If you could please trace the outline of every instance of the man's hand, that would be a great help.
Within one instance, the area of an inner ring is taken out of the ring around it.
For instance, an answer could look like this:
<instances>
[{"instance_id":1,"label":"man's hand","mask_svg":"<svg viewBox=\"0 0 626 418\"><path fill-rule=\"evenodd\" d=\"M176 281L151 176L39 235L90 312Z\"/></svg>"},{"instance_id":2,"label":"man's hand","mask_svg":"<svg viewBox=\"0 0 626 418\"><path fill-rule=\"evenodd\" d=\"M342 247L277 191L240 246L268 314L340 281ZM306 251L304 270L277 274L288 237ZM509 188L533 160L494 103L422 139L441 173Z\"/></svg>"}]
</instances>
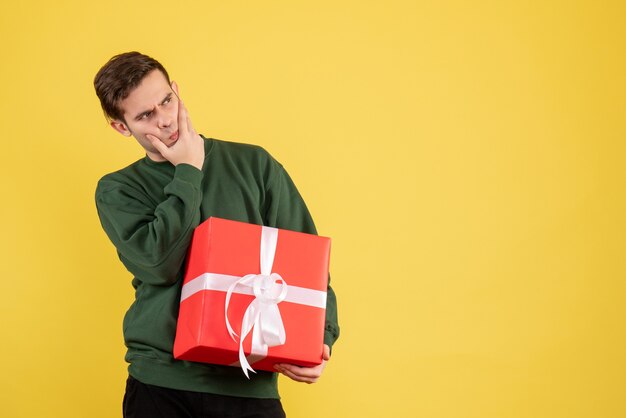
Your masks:
<instances>
[{"instance_id":1,"label":"man's hand","mask_svg":"<svg viewBox=\"0 0 626 418\"><path fill-rule=\"evenodd\" d=\"M205 155L204 148L204 141L200 135L196 133L191 123L187 110L182 101L179 100L178 107L178 140L169 147L155 136L148 134L146 135L154 148L167 160L171 162L175 166L181 163L189 164L201 170L204 160Z\"/></svg>"},{"instance_id":2,"label":"man's hand","mask_svg":"<svg viewBox=\"0 0 626 418\"><path fill-rule=\"evenodd\" d=\"M323 351L323 360L321 364L317 366L309 368L294 366L296 365L280 363L275 365L276 370L295 381L308 383L309 384L317 382L321 376L327 362L330 358L330 348L325 343Z\"/></svg>"}]
</instances>

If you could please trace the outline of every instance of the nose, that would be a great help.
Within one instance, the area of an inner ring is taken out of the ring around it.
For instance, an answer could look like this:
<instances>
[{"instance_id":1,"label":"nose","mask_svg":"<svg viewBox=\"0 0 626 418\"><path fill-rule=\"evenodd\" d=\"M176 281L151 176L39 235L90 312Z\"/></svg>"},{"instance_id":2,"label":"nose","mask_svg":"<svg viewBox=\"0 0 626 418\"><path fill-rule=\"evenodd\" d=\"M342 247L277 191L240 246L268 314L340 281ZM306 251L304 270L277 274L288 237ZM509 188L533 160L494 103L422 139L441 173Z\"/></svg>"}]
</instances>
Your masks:
<instances>
[{"instance_id":1,"label":"nose","mask_svg":"<svg viewBox=\"0 0 626 418\"><path fill-rule=\"evenodd\" d=\"M168 128L172 123L172 117L166 112L161 109L158 109L157 120L158 127L162 129L164 128Z\"/></svg>"}]
</instances>

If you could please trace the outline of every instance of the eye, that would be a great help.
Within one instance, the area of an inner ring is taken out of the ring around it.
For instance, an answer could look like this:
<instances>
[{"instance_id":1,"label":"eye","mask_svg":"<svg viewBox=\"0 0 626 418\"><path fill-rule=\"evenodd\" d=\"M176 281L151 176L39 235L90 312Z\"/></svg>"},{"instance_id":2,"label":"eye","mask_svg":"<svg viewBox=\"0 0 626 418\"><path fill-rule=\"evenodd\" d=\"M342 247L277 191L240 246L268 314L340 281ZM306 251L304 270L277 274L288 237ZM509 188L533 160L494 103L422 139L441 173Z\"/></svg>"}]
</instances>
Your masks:
<instances>
[{"instance_id":1,"label":"eye","mask_svg":"<svg viewBox=\"0 0 626 418\"><path fill-rule=\"evenodd\" d=\"M147 112L145 113L140 116L140 120L144 120L149 118L151 116L152 112Z\"/></svg>"}]
</instances>

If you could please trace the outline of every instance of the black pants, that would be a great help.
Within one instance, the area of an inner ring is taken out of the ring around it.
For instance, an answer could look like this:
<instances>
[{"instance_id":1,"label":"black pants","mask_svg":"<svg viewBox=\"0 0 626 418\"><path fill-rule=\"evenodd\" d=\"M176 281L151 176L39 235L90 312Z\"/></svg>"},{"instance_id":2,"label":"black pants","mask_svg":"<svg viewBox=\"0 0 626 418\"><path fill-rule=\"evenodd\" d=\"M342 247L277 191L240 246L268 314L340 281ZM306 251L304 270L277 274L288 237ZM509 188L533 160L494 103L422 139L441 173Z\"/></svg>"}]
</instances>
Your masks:
<instances>
[{"instance_id":1,"label":"black pants","mask_svg":"<svg viewBox=\"0 0 626 418\"><path fill-rule=\"evenodd\" d=\"M126 390L123 402L123 418L253 418L282 418L286 416L279 399L259 399L227 396L171 389L145 384L129 376L127 381Z\"/></svg>"}]
</instances>

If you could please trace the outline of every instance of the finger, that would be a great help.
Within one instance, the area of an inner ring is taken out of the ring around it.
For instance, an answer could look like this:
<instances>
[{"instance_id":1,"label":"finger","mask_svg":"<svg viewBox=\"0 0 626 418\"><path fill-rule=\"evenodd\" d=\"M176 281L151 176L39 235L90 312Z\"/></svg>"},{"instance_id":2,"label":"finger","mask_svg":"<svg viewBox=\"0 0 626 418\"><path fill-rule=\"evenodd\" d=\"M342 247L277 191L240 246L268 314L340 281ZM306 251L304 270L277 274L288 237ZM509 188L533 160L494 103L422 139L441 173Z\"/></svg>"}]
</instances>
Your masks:
<instances>
[{"instance_id":1,"label":"finger","mask_svg":"<svg viewBox=\"0 0 626 418\"><path fill-rule=\"evenodd\" d=\"M178 109L178 120L179 136L187 137L185 135L189 132L188 125L188 114L183 102L180 99Z\"/></svg>"},{"instance_id":2,"label":"finger","mask_svg":"<svg viewBox=\"0 0 626 418\"><path fill-rule=\"evenodd\" d=\"M195 134L195 130L194 129L190 118L188 113L187 111L187 116L186 120L187 122L187 126L190 133Z\"/></svg>"},{"instance_id":3,"label":"finger","mask_svg":"<svg viewBox=\"0 0 626 418\"><path fill-rule=\"evenodd\" d=\"M146 136L154 148L163 156L168 152L168 147L156 137L150 134L147 134Z\"/></svg>"},{"instance_id":4,"label":"finger","mask_svg":"<svg viewBox=\"0 0 626 418\"><path fill-rule=\"evenodd\" d=\"M330 360L330 349L328 345L324 344L323 355L323 360L327 361Z\"/></svg>"},{"instance_id":5,"label":"finger","mask_svg":"<svg viewBox=\"0 0 626 418\"><path fill-rule=\"evenodd\" d=\"M285 368L281 370L281 373L286 376L295 381L300 382L307 383L309 384L317 382L317 381L319 377L314 377L302 376L292 371Z\"/></svg>"},{"instance_id":6,"label":"finger","mask_svg":"<svg viewBox=\"0 0 626 418\"><path fill-rule=\"evenodd\" d=\"M320 377L323 368L323 364L313 367L309 368L296 366L291 364L278 364L280 370L288 372L295 376L297 376L302 379L316 379Z\"/></svg>"}]
</instances>

